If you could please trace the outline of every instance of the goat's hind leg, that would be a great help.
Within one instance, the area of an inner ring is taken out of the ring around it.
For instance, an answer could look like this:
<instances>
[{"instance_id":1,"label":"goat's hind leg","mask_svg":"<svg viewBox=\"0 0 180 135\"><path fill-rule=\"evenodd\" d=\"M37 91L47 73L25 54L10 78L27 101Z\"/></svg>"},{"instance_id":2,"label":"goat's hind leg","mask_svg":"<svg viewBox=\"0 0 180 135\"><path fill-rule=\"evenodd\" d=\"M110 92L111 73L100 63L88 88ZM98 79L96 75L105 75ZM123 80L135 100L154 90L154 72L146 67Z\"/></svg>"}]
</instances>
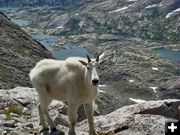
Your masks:
<instances>
[{"instance_id":1,"label":"goat's hind leg","mask_svg":"<svg viewBox=\"0 0 180 135\"><path fill-rule=\"evenodd\" d=\"M38 106L40 121L40 123L43 127L43 129L47 129L47 127L44 116L45 116L50 127L50 128L54 130L55 128L56 130L56 127L53 121L50 117L48 113L48 107L52 100L49 96L49 94L46 89L41 87L42 88L36 88L37 92L38 92L40 104L39 102Z\"/></svg>"},{"instance_id":2,"label":"goat's hind leg","mask_svg":"<svg viewBox=\"0 0 180 135\"><path fill-rule=\"evenodd\" d=\"M40 108L42 107L42 113L45 115L51 130L52 135L64 135L64 132L61 131L56 129L56 126L53 121L49 115L48 111L48 107L51 102L51 100L45 100L49 102L42 102L47 104L42 104Z\"/></svg>"},{"instance_id":3,"label":"goat's hind leg","mask_svg":"<svg viewBox=\"0 0 180 135\"><path fill-rule=\"evenodd\" d=\"M38 109L40 121L41 122L38 124L43 126L43 130L48 130L48 128L46 124L45 119L41 106L40 102L38 105Z\"/></svg>"},{"instance_id":4,"label":"goat's hind leg","mask_svg":"<svg viewBox=\"0 0 180 135\"><path fill-rule=\"evenodd\" d=\"M48 107L52 100L53 99L51 99L47 97L45 99L45 94L43 97L40 97L41 104L40 102L41 106L42 112L45 116L49 125L51 130L54 131L56 131L56 126L50 116L48 112Z\"/></svg>"},{"instance_id":5,"label":"goat's hind leg","mask_svg":"<svg viewBox=\"0 0 180 135\"><path fill-rule=\"evenodd\" d=\"M54 122L49 115L48 111L45 111L45 115L50 126L50 128L52 132L57 131L56 126Z\"/></svg>"}]
</instances>

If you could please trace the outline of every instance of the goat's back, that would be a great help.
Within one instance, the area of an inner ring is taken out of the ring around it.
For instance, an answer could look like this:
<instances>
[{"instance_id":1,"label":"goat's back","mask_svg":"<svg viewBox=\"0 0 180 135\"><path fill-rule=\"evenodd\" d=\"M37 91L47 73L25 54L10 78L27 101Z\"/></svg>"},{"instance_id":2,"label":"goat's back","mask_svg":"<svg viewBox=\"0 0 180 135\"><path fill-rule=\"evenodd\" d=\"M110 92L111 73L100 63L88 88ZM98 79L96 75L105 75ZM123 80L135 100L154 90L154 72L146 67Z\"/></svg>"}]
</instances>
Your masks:
<instances>
[{"instance_id":1,"label":"goat's back","mask_svg":"<svg viewBox=\"0 0 180 135\"><path fill-rule=\"evenodd\" d=\"M53 98L59 98L60 96L65 97L70 93L74 93L71 91L76 91L77 95L79 93L77 92L83 93L79 91L76 90L83 89L85 87L83 83L85 72L85 67L75 58L69 58L64 61L58 60L46 59L42 60L36 64L36 66L31 70L30 74L30 78L33 85L36 89L37 91L41 91L43 90L38 90L39 87L44 87L49 93Z\"/></svg>"}]
</instances>

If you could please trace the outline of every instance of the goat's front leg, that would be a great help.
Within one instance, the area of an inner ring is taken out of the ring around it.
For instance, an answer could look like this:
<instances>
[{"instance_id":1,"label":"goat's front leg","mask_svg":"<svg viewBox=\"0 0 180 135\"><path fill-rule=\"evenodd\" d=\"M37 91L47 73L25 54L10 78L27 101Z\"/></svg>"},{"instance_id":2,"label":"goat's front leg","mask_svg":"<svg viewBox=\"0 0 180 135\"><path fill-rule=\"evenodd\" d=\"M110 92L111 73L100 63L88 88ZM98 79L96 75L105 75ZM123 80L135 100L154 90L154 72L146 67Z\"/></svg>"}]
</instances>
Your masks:
<instances>
[{"instance_id":1,"label":"goat's front leg","mask_svg":"<svg viewBox=\"0 0 180 135\"><path fill-rule=\"evenodd\" d=\"M94 126L94 122L93 115L94 115L93 102L89 103L84 104L84 106L86 114L88 121L89 127L89 131L91 135L96 135Z\"/></svg>"},{"instance_id":2,"label":"goat's front leg","mask_svg":"<svg viewBox=\"0 0 180 135\"><path fill-rule=\"evenodd\" d=\"M72 135L76 135L75 130L75 125L77 121L77 113L78 105L74 103L71 103L71 101L68 105L68 116L70 124L70 129L68 134Z\"/></svg>"}]
</instances>

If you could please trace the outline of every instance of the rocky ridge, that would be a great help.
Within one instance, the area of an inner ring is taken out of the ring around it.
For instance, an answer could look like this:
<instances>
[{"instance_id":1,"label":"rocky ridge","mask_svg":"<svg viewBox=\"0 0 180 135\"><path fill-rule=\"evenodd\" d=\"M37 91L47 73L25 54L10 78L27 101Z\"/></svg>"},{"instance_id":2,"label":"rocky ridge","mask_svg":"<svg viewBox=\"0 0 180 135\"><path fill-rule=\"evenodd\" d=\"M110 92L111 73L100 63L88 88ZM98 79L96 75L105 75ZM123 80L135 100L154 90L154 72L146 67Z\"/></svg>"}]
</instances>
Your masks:
<instances>
[{"instance_id":1,"label":"rocky ridge","mask_svg":"<svg viewBox=\"0 0 180 135\"><path fill-rule=\"evenodd\" d=\"M102 113L98 114L100 116L95 116L95 126L97 131L99 135L138 135L142 134L165 135L165 121L171 120L176 121L180 119L180 112L179 108L180 104L180 100L174 99L165 99L167 100L150 101L146 102L123 107L116 110L116 109L112 112L108 114L107 113L103 114ZM1 90L0 103L0 132L3 134L23 135L30 134L40 134L39 131L43 127L39 126L38 120L39 122L37 107L38 100L37 93L33 88L18 87L13 89L7 90ZM67 134L69 127L66 114L67 108L66 104L60 102L54 101L50 106L49 110L51 115L55 121L57 125L58 129L63 131ZM77 123L76 128L78 135L88 135L88 127L87 120L82 119ZM98 107L99 109L100 104L96 102L97 106L96 111ZM85 114L82 112L78 113L82 116ZM108 104L103 105L106 109ZM101 96L96 99L102 99ZM109 102L109 106L110 104L113 102ZM102 92L99 93L102 94Z\"/></svg>"},{"instance_id":2,"label":"rocky ridge","mask_svg":"<svg viewBox=\"0 0 180 135\"><path fill-rule=\"evenodd\" d=\"M27 1L21 0L15 0L17 1L12 0L4 1L5 0L0 0L0 5L3 6L13 6L11 5L18 6L41 6L46 5L57 6L58 4L59 8L63 8L65 5L65 7L70 5L71 6L77 7L75 6L79 5L83 5L88 2L89 3L98 1L96 0L25 0Z\"/></svg>"},{"instance_id":3,"label":"rocky ridge","mask_svg":"<svg viewBox=\"0 0 180 135\"><path fill-rule=\"evenodd\" d=\"M25 18L28 20L33 21L26 30L34 30L31 28L37 28L41 31L50 34L59 35L68 37L68 35L76 35L94 33L99 34L97 35L106 34L121 35L129 38L130 37L148 39L157 41L170 42L174 43L179 42L179 22L180 4L178 0L138 0L134 1L124 0L107 0L103 1L100 0L96 1L82 1L83 5L76 1L69 3L75 3L76 7L75 8L70 4L64 9L61 9L60 6L53 6L49 5L37 7L24 7L19 10L15 15L16 17Z\"/></svg>"},{"instance_id":4,"label":"rocky ridge","mask_svg":"<svg viewBox=\"0 0 180 135\"><path fill-rule=\"evenodd\" d=\"M11 88L19 85L22 86L31 86L28 75L32 67L35 66L35 63L44 58L52 58L52 56L48 50L42 45L38 42L34 40L27 34L18 26L11 22L7 17L7 16L0 12L0 88Z\"/></svg>"}]
</instances>

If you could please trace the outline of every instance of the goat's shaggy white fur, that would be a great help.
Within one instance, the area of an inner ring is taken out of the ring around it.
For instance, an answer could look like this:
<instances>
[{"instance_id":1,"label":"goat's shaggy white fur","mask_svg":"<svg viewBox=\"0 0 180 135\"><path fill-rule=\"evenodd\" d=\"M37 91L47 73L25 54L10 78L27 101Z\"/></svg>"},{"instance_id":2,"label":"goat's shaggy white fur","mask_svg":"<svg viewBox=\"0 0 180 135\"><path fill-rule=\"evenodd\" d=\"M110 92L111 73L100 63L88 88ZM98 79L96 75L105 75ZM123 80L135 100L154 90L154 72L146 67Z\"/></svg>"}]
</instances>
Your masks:
<instances>
[{"instance_id":1,"label":"goat's shaggy white fur","mask_svg":"<svg viewBox=\"0 0 180 135\"><path fill-rule=\"evenodd\" d=\"M39 95L40 103L38 106L39 113L40 119L40 124L44 127L42 128L47 128L46 122L45 121L44 116L46 116L48 123L49 124L51 129L56 129L56 127L53 121L50 117L48 113L48 107L52 100L54 99L68 102L68 116L70 124L70 129L69 133L73 135L75 135L75 131L74 127L76 123L77 116L77 110L80 105L83 104L85 109L86 115L87 116L90 130L90 134L95 134L95 132L93 120L93 102L95 99L98 92L97 87L97 85L93 85L92 82L89 72L86 66L88 65L87 60L83 58L77 57L70 57L63 61L64 60L58 60L46 59L42 60L36 64L36 65L31 71L29 75L32 83ZM92 59L91 63L89 60L90 65L95 65L99 62ZM95 68L96 75L97 73L96 68L97 67L93 67ZM96 76L98 80L99 79L97 74Z\"/></svg>"}]
</instances>

